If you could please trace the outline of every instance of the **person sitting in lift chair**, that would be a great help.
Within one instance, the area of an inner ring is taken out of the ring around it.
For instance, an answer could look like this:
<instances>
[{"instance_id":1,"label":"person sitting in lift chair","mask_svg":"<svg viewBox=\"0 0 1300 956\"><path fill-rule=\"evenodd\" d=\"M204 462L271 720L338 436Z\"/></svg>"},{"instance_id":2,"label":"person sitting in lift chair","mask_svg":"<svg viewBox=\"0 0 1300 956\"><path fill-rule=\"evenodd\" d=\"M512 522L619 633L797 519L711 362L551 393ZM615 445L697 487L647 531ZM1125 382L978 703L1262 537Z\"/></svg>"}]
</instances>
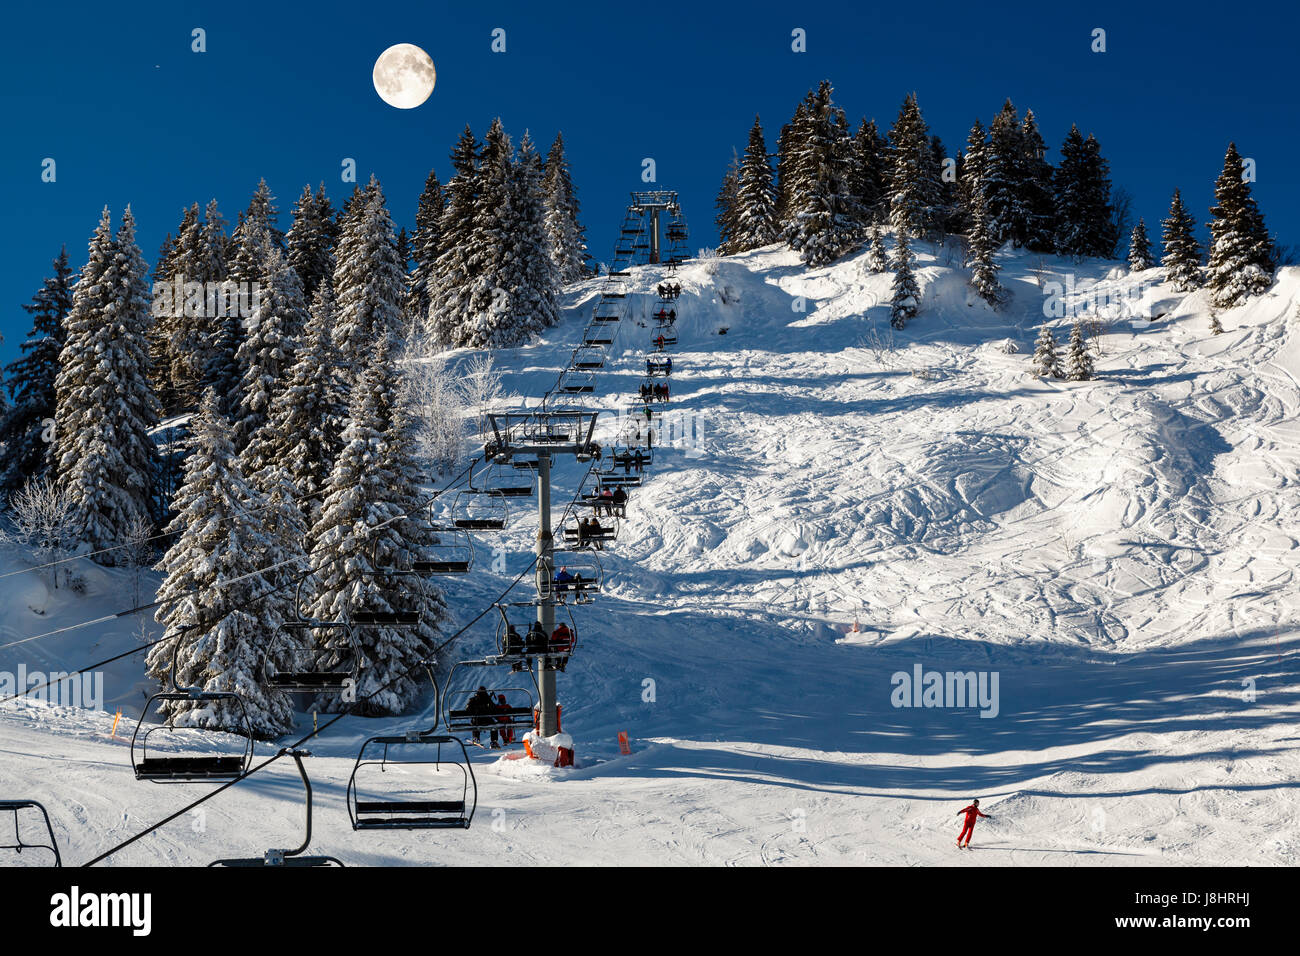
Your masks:
<instances>
[{"instance_id":1,"label":"person sitting in lift chair","mask_svg":"<svg viewBox=\"0 0 1300 956\"><path fill-rule=\"evenodd\" d=\"M476 693L471 697L466 706L466 711L472 715L472 736L475 743L481 743L481 728L490 727L490 743L492 749L499 749L498 729L494 724L491 714L496 710L496 703L484 685L480 685Z\"/></svg>"},{"instance_id":2,"label":"person sitting in lift chair","mask_svg":"<svg viewBox=\"0 0 1300 956\"><path fill-rule=\"evenodd\" d=\"M548 647L548 641L547 636L540 622L534 621L530 627L526 639L526 652L531 655L543 655L547 653Z\"/></svg>"},{"instance_id":3,"label":"person sitting in lift chair","mask_svg":"<svg viewBox=\"0 0 1300 956\"><path fill-rule=\"evenodd\" d=\"M507 628L504 645L504 654L507 656L517 656L524 654L525 643L524 639L519 633L513 624L509 624Z\"/></svg>"},{"instance_id":4,"label":"person sitting in lift chair","mask_svg":"<svg viewBox=\"0 0 1300 956\"><path fill-rule=\"evenodd\" d=\"M567 569L567 567L563 567L554 575L554 586L557 591L565 591L572 590L576 582L574 576Z\"/></svg>"},{"instance_id":5,"label":"person sitting in lift chair","mask_svg":"<svg viewBox=\"0 0 1300 956\"><path fill-rule=\"evenodd\" d=\"M614 515L614 495L608 487L601 487L599 498L602 500L598 503L597 514L602 512L608 516Z\"/></svg>"},{"instance_id":6,"label":"person sitting in lift chair","mask_svg":"<svg viewBox=\"0 0 1300 956\"><path fill-rule=\"evenodd\" d=\"M611 510L614 515L621 517L626 517L626 507L628 496L626 491L620 486L613 493L611 497Z\"/></svg>"},{"instance_id":7,"label":"person sitting in lift chair","mask_svg":"<svg viewBox=\"0 0 1300 956\"><path fill-rule=\"evenodd\" d=\"M573 645L573 633L566 623L561 622L552 633L551 640L551 651L554 656L553 659L556 670L564 671Z\"/></svg>"},{"instance_id":8,"label":"person sitting in lift chair","mask_svg":"<svg viewBox=\"0 0 1300 956\"><path fill-rule=\"evenodd\" d=\"M603 534L607 529L601 526L597 520L593 517L588 526L588 531L589 539L597 550L603 550L603 541L598 537Z\"/></svg>"},{"instance_id":9,"label":"person sitting in lift chair","mask_svg":"<svg viewBox=\"0 0 1300 956\"><path fill-rule=\"evenodd\" d=\"M510 709L506 697L503 693L498 695L496 709L503 714L497 720L503 724L508 724L510 720L509 715L504 713ZM515 732L513 727L506 726L501 728L501 735L504 743L508 745L515 742Z\"/></svg>"}]
</instances>

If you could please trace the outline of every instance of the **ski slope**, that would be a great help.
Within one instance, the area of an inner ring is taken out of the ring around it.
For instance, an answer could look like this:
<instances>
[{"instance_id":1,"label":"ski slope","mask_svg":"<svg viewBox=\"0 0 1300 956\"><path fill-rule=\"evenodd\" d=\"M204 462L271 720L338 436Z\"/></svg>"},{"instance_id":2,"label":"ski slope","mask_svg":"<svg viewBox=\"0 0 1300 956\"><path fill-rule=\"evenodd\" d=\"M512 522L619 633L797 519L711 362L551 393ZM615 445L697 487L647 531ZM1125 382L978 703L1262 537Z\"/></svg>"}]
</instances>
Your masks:
<instances>
[{"instance_id":1,"label":"ski slope","mask_svg":"<svg viewBox=\"0 0 1300 956\"><path fill-rule=\"evenodd\" d=\"M426 714L386 722L347 718L310 744L316 803L313 849L352 864L947 865L1294 865L1300 861L1297 815L1300 604L1293 581L1300 553L1300 270L1285 269L1269 294L1219 316L1226 334L1211 337L1204 292L1181 296L1160 284L1160 269L1128 277L1112 263L1077 263L1004 251L999 262L1013 301L999 314L987 309L940 250L920 248L921 312L902 333L888 330L889 276L868 274L859 256L811 272L777 248L682 268L672 410L687 416L696 440L656 454L652 478L633 495L617 544L605 552L606 593L577 615L581 648L559 680L565 730L575 737L580 767L563 771L474 751L480 805L471 831L353 833L342 798L359 743L369 735L428 725ZM85 861L211 789L136 783L124 747L147 688L139 655L105 671L104 713L31 701L0 706L0 797L34 797L48 806L67 862ZM303 805L293 763L282 761L113 857L119 864L192 865L299 843ZM1040 381L1028 373L1048 283L1070 273L1161 318L1110 324L1093 382ZM0 578L1 645L130 605L131 572L84 566L84 594L51 590L41 574ZM501 354L511 392L537 397L555 382L596 296L594 282L569 290L565 322L528 347ZM0 670L66 668L119 653L138 639L139 620L126 619L0 650ZM487 538L472 576L443 579L458 624L473 619L528 562L536 517L517 513L496 570ZM893 674L921 669L998 674L996 717L970 707L895 707ZM599 375L597 399L614 410L638 385L648 331L625 320L619 332L620 361ZM956 855L957 812L974 796L992 817L977 824L971 855ZM660 270L644 266L630 280L638 314L648 315ZM451 654L484 655L494 637L487 617ZM557 504L576 492L581 465L558 468ZM0 573L25 566L12 548L0 555ZM619 755L618 732L631 736L633 754Z\"/></svg>"}]
</instances>

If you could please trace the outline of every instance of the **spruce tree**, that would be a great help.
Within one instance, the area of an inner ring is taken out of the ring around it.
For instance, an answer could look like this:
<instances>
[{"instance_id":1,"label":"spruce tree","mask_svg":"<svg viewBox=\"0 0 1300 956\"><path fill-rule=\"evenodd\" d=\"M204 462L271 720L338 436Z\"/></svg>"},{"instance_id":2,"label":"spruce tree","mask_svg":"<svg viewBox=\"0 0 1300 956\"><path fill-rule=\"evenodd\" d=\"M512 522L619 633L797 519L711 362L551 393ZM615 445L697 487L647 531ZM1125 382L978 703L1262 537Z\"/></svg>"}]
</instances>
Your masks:
<instances>
[{"instance_id":1,"label":"spruce tree","mask_svg":"<svg viewBox=\"0 0 1300 956\"><path fill-rule=\"evenodd\" d=\"M356 630L362 665L356 712L366 716L391 715L403 712L421 693L419 662L430 655L437 637L437 625L445 613L439 593L430 585L405 591L401 577L384 573L384 567L399 566L421 540L421 510L414 508L408 446L401 414L395 408L396 390L387 342L379 340L372 360L354 391L342 451L330 475L325 500L311 535L313 543L310 558L314 585L310 614L323 620L349 620L360 609L383 611L414 610L421 620L417 627L364 627ZM342 650L340 635L325 635L325 648ZM332 699L325 706L340 705Z\"/></svg>"},{"instance_id":2,"label":"spruce tree","mask_svg":"<svg viewBox=\"0 0 1300 956\"><path fill-rule=\"evenodd\" d=\"M888 162L887 143L879 132L875 122L863 119L852 143L852 166L850 174L850 188L864 221L873 223L886 217L888 195Z\"/></svg>"},{"instance_id":3,"label":"spruce tree","mask_svg":"<svg viewBox=\"0 0 1300 956\"><path fill-rule=\"evenodd\" d=\"M1061 161L1055 174L1056 248L1058 254L1075 258L1091 257L1108 258L1113 256L1118 239L1110 199L1110 183L1107 162L1101 157L1099 144L1091 134L1085 139L1076 126L1072 126L1061 150Z\"/></svg>"},{"instance_id":4,"label":"spruce tree","mask_svg":"<svg viewBox=\"0 0 1300 956\"><path fill-rule=\"evenodd\" d=\"M1144 219L1140 218L1138 223L1134 228L1130 237L1128 260L1131 272L1140 272L1152 268L1153 263L1152 258L1150 241L1147 235Z\"/></svg>"},{"instance_id":5,"label":"spruce tree","mask_svg":"<svg viewBox=\"0 0 1300 956\"><path fill-rule=\"evenodd\" d=\"M3 465L0 469L0 491L7 493L20 488L24 481L48 474L53 463L53 444L46 440L47 421L55 416L55 384L59 369L60 353L66 340L65 325L73 304L73 274L65 247L53 261L53 275L44 280L41 288L23 308L33 319L31 331L20 347L23 356L6 366L6 386L13 404L0 416L0 444L5 448Z\"/></svg>"},{"instance_id":6,"label":"spruce tree","mask_svg":"<svg viewBox=\"0 0 1300 956\"><path fill-rule=\"evenodd\" d=\"M735 197L736 212L734 230L734 243L737 251L746 251L759 248L777 241L778 236L772 168L767 151L760 119L756 116L745 152L737 173Z\"/></svg>"},{"instance_id":7,"label":"spruce tree","mask_svg":"<svg viewBox=\"0 0 1300 956\"><path fill-rule=\"evenodd\" d=\"M778 138L777 165L777 188L776 209L778 226L783 235L791 227L794 211L794 199L798 186L796 169L798 165L796 151L804 135L805 117L812 98L811 91L798 106L790 122L784 125Z\"/></svg>"},{"instance_id":8,"label":"spruce tree","mask_svg":"<svg viewBox=\"0 0 1300 956\"><path fill-rule=\"evenodd\" d=\"M913 271L913 259L907 230L902 230L897 233L894 254L894 275L892 285L891 314L891 327L900 330L904 329L908 321L916 315L919 309L920 293Z\"/></svg>"},{"instance_id":9,"label":"spruce tree","mask_svg":"<svg viewBox=\"0 0 1300 956\"><path fill-rule=\"evenodd\" d=\"M1213 218L1210 224L1211 241L1206 283L1211 291L1211 301L1218 308L1232 307L1267 290L1272 284L1275 266L1275 253L1273 244L1244 175L1244 164L1234 144L1230 143L1225 157L1223 170L1216 182L1215 193L1216 204L1210 210Z\"/></svg>"},{"instance_id":10,"label":"spruce tree","mask_svg":"<svg viewBox=\"0 0 1300 956\"><path fill-rule=\"evenodd\" d=\"M565 155L562 134L557 133L546 157L541 187L544 193L546 231L548 235L552 261L560 283L567 284L581 279L585 273L586 253L585 231L579 220L580 208L567 159Z\"/></svg>"},{"instance_id":11,"label":"spruce tree","mask_svg":"<svg viewBox=\"0 0 1300 956\"><path fill-rule=\"evenodd\" d=\"M207 362L207 316L204 283L225 277L210 274L211 263L198 204L194 203L185 211L173 246L158 276L159 281L181 282L182 298L172 301L172 309L153 334L151 354L168 363L168 373L159 376L169 389L167 410L172 413L196 407Z\"/></svg>"},{"instance_id":12,"label":"spruce tree","mask_svg":"<svg viewBox=\"0 0 1300 956\"><path fill-rule=\"evenodd\" d=\"M890 176L890 222L896 233L913 238L923 236L932 224L939 199L935 189L937 180L933 152L915 94L907 94L894 125L889 132L891 165Z\"/></svg>"},{"instance_id":13,"label":"spruce tree","mask_svg":"<svg viewBox=\"0 0 1300 956\"><path fill-rule=\"evenodd\" d=\"M1038 128L1032 109L1026 111L1020 132L1020 142L1023 153L1021 201L1024 212L1023 226L1018 237L1018 244L1037 252L1053 252L1056 233L1053 185L1053 169L1046 159L1046 146Z\"/></svg>"},{"instance_id":14,"label":"spruce tree","mask_svg":"<svg viewBox=\"0 0 1300 956\"><path fill-rule=\"evenodd\" d=\"M177 725L242 732L245 711L255 737L271 739L291 729L292 711L287 696L260 684L263 660L282 620L276 603L262 600L275 586L266 573L258 573L275 550L263 528L262 503L244 479L230 442L230 428L218 411L214 393L208 391L191 426L191 451L184 466L184 479L174 502L175 516L167 530L177 536L159 566L166 576L157 594L161 605L155 617L165 628L164 640L148 653L147 673L166 685L175 653L177 686L237 694L244 707L231 700L169 702L164 707Z\"/></svg>"},{"instance_id":15,"label":"spruce tree","mask_svg":"<svg viewBox=\"0 0 1300 956\"><path fill-rule=\"evenodd\" d=\"M1045 324L1042 328L1036 341L1032 364L1035 374L1040 377L1062 378L1064 374L1061 367L1061 361L1057 343L1050 327Z\"/></svg>"},{"instance_id":16,"label":"spruce tree","mask_svg":"<svg viewBox=\"0 0 1300 956\"><path fill-rule=\"evenodd\" d=\"M984 202L985 191L984 180L984 168L987 161L988 140L986 130L978 117L971 128L959 167L959 176L957 186L957 200L960 210L958 220L960 227L968 230L972 221L973 204L978 200ZM987 230L992 243L991 221L989 222ZM986 220L988 216L987 203L984 203Z\"/></svg>"},{"instance_id":17,"label":"spruce tree","mask_svg":"<svg viewBox=\"0 0 1300 956\"><path fill-rule=\"evenodd\" d=\"M452 177L445 188L447 202L440 221L440 251L434 271L436 278L431 289L431 302L425 330L439 347L450 347L459 340L470 309L471 285L483 263L469 257L480 178L478 168L480 145L467 124L451 154Z\"/></svg>"},{"instance_id":18,"label":"spruce tree","mask_svg":"<svg viewBox=\"0 0 1300 956\"><path fill-rule=\"evenodd\" d=\"M991 235L990 219L984 198L979 190L975 190L971 197L968 243L970 263L972 271L970 285L990 307L999 308L1007 301L1007 292L998 279L998 267L994 259L996 248Z\"/></svg>"},{"instance_id":19,"label":"spruce tree","mask_svg":"<svg viewBox=\"0 0 1300 956\"><path fill-rule=\"evenodd\" d=\"M1221 334L1225 331L1222 326L1220 320L1216 311L1212 309L1210 313L1210 330L1211 334L1216 335Z\"/></svg>"},{"instance_id":20,"label":"spruce tree","mask_svg":"<svg viewBox=\"0 0 1300 956\"><path fill-rule=\"evenodd\" d=\"M809 267L819 267L839 258L860 243L862 217L851 190L852 156L852 139L842 110L833 105L830 82L823 81L816 92L808 95L800 127L794 131L794 164L787 223L783 237Z\"/></svg>"},{"instance_id":21,"label":"spruce tree","mask_svg":"<svg viewBox=\"0 0 1300 956\"><path fill-rule=\"evenodd\" d=\"M1202 283L1201 270L1201 252L1200 245L1195 236L1195 219L1182 203L1180 191L1175 189L1168 216L1162 223L1163 231L1163 253L1162 264L1166 271L1166 281L1170 282L1176 292L1189 292L1200 287Z\"/></svg>"},{"instance_id":22,"label":"spruce tree","mask_svg":"<svg viewBox=\"0 0 1300 956\"><path fill-rule=\"evenodd\" d=\"M548 211L543 164L529 133L525 131L514 163L511 169L510 202L514 223L505 233L506 248L501 284L510 294L511 308L516 319L507 344L519 344L559 321L557 298L563 280L552 247L552 234L548 227Z\"/></svg>"},{"instance_id":23,"label":"spruce tree","mask_svg":"<svg viewBox=\"0 0 1300 956\"><path fill-rule=\"evenodd\" d=\"M337 245L332 283L338 317L332 334L344 389L349 392L358 382L376 342L383 340L394 343L403 332L403 301L405 294L405 275L398 260L393 224L377 180L373 176L344 219Z\"/></svg>"},{"instance_id":24,"label":"spruce tree","mask_svg":"<svg viewBox=\"0 0 1300 956\"><path fill-rule=\"evenodd\" d=\"M267 422L274 398L287 386L297 344L307 323L307 309L303 299L299 277L279 248L269 241L263 244L263 260L257 270L262 277L257 307L248 320L236 360L243 373L238 389L237 412L233 430L233 443L236 450L242 450L256 431Z\"/></svg>"},{"instance_id":25,"label":"spruce tree","mask_svg":"<svg viewBox=\"0 0 1300 956\"><path fill-rule=\"evenodd\" d=\"M314 196L308 184L293 207L293 221L286 238L289 261L299 276L305 300L311 301L322 282L329 282L333 267L332 250L334 235L334 212L321 182Z\"/></svg>"},{"instance_id":26,"label":"spruce tree","mask_svg":"<svg viewBox=\"0 0 1300 956\"><path fill-rule=\"evenodd\" d=\"M729 255L740 250L737 247L739 171L738 158L733 149L732 160L725 174L714 204L715 210L715 224L719 235L718 254Z\"/></svg>"},{"instance_id":27,"label":"spruce tree","mask_svg":"<svg viewBox=\"0 0 1300 956\"><path fill-rule=\"evenodd\" d=\"M996 248L1009 241L1019 247L1023 244L1030 231L1031 214L1024 185L1028 177L1023 127L1013 103L1008 99L990 126L988 144L984 156L982 176L991 240Z\"/></svg>"},{"instance_id":28,"label":"spruce tree","mask_svg":"<svg viewBox=\"0 0 1300 956\"><path fill-rule=\"evenodd\" d=\"M55 451L58 480L72 503L71 524L93 552L123 544L137 521L155 519L160 510L153 497L157 462L150 429L157 424L159 411L149 375L148 338L151 317L147 270L135 241L135 222L128 206L116 235L111 235L111 221L107 207L91 242L89 260L75 287L55 388ZM117 553L100 556L105 563L114 563Z\"/></svg>"},{"instance_id":29,"label":"spruce tree","mask_svg":"<svg viewBox=\"0 0 1300 956\"><path fill-rule=\"evenodd\" d=\"M444 208L444 200L442 188L435 171L431 170L426 180L424 189L419 199L415 219L416 227L411 250L414 263L411 274L406 304L406 310L413 329L422 330L426 321L432 297L431 286L438 257L441 251L441 219Z\"/></svg>"},{"instance_id":30,"label":"spruce tree","mask_svg":"<svg viewBox=\"0 0 1300 956\"><path fill-rule=\"evenodd\" d=\"M866 262L867 268L874 273L882 273L888 270L889 266L888 252L884 241L883 232L880 226L877 224L872 226L870 242Z\"/></svg>"},{"instance_id":31,"label":"spruce tree","mask_svg":"<svg viewBox=\"0 0 1300 956\"><path fill-rule=\"evenodd\" d=\"M319 516L321 499L333 464L342 447L341 434L346 424L347 408L332 333L337 318L329 282L319 286L285 386L271 397L267 421L254 433L241 454L241 468L258 489L269 494L276 482L262 475L267 469L283 469L292 487L292 496L311 526Z\"/></svg>"},{"instance_id":32,"label":"spruce tree","mask_svg":"<svg viewBox=\"0 0 1300 956\"><path fill-rule=\"evenodd\" d=\"M1065 377L1071 381L1085 381L1093 378L1094 372L1093 360L1085 342L1082 321L1077 319L1072 327L1070 340L1068 345L1065 368Z\"/></svg>"}]
</instances>

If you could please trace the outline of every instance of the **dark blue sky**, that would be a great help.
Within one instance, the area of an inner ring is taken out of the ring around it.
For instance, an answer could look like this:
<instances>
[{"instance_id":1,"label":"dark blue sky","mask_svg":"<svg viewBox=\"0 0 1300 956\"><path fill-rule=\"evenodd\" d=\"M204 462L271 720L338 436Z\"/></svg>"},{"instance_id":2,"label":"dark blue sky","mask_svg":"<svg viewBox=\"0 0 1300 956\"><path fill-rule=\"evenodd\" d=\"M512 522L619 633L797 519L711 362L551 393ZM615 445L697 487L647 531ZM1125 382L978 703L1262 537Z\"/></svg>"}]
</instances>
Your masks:
<instances>
[{"instance_id":1,"label":"dark blue sky","mask_svg":"<svg viewBox=\"0 0 1300 956\"><path fill-rule=\"evenodd\" d=\"M1295 38L1300 21L1294 4L1114 3L897 3L886 6L845 2L473 3L110 3L32 4L5 10L0 49L5 146L0 161L7 189L0 240L0 361L11 361L30 323L22 310L63 242L79 268L101 206L134 206L148 260L189 203L215 197L232 222L261 176L277 195L282 227L303 184L323 181L336 201L351 191L338 177L343 157L356 158L360 180L378 174L398 222L411 227L418 193L431 166L446 180L448 150L466 121L480 135L498 114L516 138L528 127L543 148L563 129L594 256L608 259L628 190L639 188L642 158L656 159L659 187L679 189L695 247L714 241L712 201L733 146L742 149L755 111L762 115L773 149L777 132L807 88L828 77L851 120L870 115L887 128L906 92L916 90L927 122L955 154L976 115L987 124L1006 97L1034 110L1053 152L1074 121L1099 137L1116 185L1129 188L1149 226L1163 216L1175 185L1203 223L1228 140L1258 162L1257 197L1271 229L1285 242L1300 242L1300 194L1292 161L1298 150ZM439 80L430 101L414 111L392 110L374 92L369 74L377 54L398 41L419 44L434 58ZM207 53L190 52L192 28L207 30ZM1094 27L1106 29L1108 53L1089 51ZM806 29L808 52L791 53L791 30ZM507 52L489 50L494 27L507 30ZM45 157L57 161L57 183L40 181Z\"/></svg>"}]
</instances>

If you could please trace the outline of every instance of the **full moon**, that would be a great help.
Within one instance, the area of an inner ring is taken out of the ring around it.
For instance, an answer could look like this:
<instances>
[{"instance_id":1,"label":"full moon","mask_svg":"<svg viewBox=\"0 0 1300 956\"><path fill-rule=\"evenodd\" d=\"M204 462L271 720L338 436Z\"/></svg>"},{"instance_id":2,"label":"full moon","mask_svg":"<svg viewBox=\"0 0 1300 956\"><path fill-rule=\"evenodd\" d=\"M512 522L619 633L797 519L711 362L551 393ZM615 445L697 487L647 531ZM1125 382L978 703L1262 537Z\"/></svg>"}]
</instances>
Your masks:
<instances>
[{"instance_id":1,"label":"full moon","mask_svg":"<svg viewBox=\"0 0 1300 956\"><path fill-rule=\"evenodd\" d=\"M402 43L387 48L377 59L372 72L372 79L376 92L388 105L401 109L412 109L424 103L432 92L436 79L436 71L432 60L424 50L414 44Z\"/></svg>"}]
</instances>

